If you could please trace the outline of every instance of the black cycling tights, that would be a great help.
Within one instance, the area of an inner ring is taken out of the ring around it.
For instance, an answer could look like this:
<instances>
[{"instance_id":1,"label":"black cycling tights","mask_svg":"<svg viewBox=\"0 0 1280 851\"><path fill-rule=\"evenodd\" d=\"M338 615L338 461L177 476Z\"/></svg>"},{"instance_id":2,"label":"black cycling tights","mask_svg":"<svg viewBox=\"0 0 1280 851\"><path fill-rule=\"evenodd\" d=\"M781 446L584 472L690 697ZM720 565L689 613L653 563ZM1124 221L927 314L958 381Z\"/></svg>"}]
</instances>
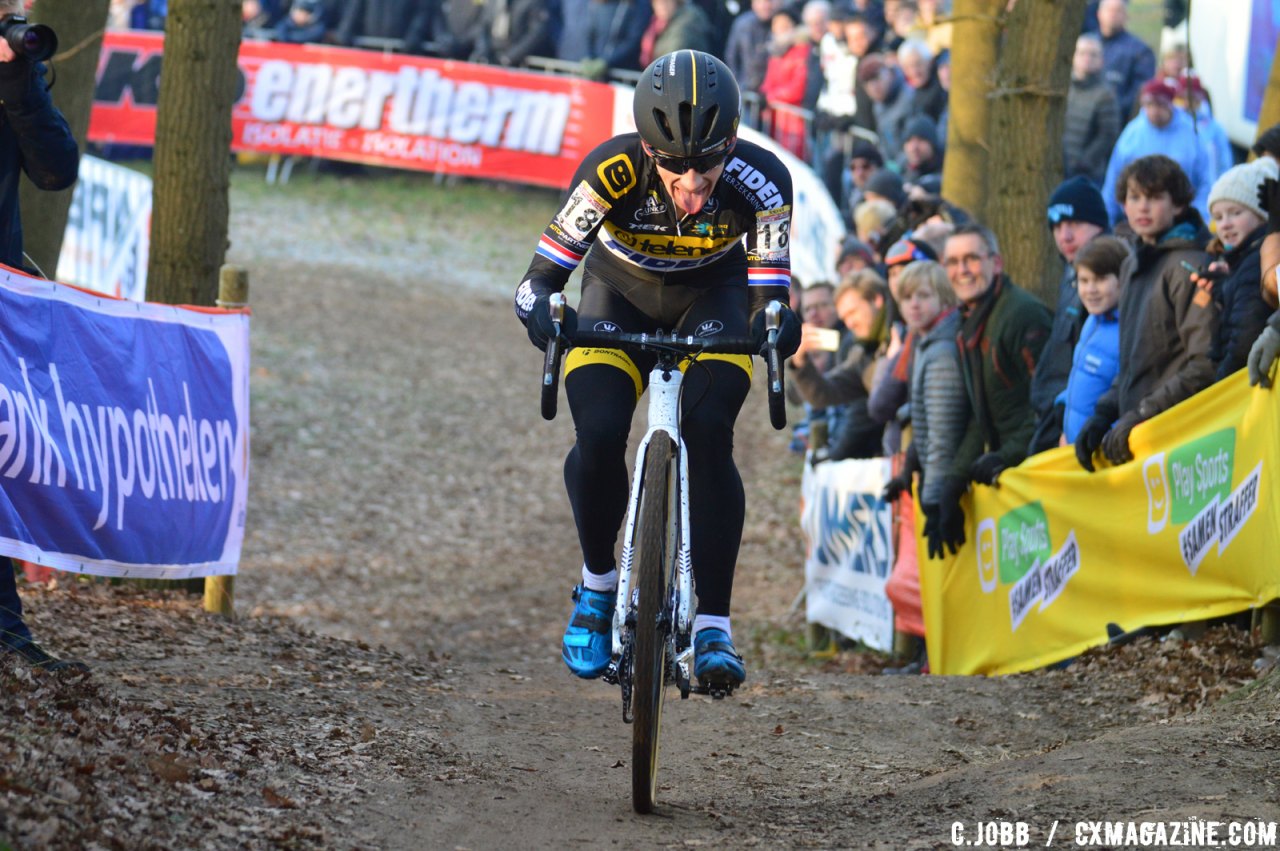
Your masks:
<instances>
[{"instance_id":1,"label":"black cycling tights","mask_svg":"<svg viewBox=\"0 0 1280 851\"><path fill-rule=\"evenodd\" d=\"M742 482L732 456L734 423L751 385L744 369L726 361L709 360L696 363L686 370L682 393L682 433L688 454L692 559L698 600L697 613L728 616L733 578L743 526L745 502ZM607 573L615 567L615 548L626 511L630 483L624 454L636 401L635 381L621 369L598 363L581 366L566 374L565 387L578 438L565 463L565 479L587 568L594 573Z\"/></svg>"}]
</instances>

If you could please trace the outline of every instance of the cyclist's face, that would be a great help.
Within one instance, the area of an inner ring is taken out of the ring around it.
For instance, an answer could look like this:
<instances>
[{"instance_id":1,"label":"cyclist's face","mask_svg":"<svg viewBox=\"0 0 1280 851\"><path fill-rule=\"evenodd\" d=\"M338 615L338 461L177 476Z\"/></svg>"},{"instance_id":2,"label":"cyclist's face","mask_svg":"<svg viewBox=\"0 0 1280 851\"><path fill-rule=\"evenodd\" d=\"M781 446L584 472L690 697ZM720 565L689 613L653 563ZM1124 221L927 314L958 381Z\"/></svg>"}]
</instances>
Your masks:
<instances>
[{"instance_id":1,"label":"cyclist's face","mask_svg":"<svg viewBox=\"0 0 1280 851\"><path fill-rule=\"evenodd\" d=\"M669 195L676 204L682 215L692 215L700 212L709 199L724 168L723 162L714 168L701 173L691 168L682 173L671 172L658 164L657 172Z\"/></svg>"}]
</instances>

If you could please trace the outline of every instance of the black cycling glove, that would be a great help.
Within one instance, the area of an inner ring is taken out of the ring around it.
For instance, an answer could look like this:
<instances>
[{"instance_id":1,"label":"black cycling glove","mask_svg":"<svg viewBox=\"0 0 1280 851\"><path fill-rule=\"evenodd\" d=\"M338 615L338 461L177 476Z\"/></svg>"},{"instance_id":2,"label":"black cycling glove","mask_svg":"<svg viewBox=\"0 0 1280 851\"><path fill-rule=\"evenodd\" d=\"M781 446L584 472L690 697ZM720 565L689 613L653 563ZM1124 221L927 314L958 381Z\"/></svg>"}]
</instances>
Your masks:
<instances>
[{"instance_id":1,"label":"black cycling glove","mask_svg":"<svg viewBox=\"0 0 1280 851\"><path fill-rule=\"evenodd\" d=\"M790 358L799 347L801 339L801 323L795 313L785 305L781 308L776 346L780 360ZM762 352L767 342L766 309L760 309L752 320L751 337L758 350Z\"/></svg>"},{"instance_id":2,"label":"black cycling glove","mask_svg":"<svg viewBox=\"0 0 1280 851\"><path fill-rule=\"evenodd\" d=\"M549 296L544 295L537 298L526 319L526 327L530 341L539 349L545 351L550 340L556 333L550 314ZM562 336L571 341L577 330L578 323L576 310L566 305L561 326Z\"/></svg>"}]
</instances>

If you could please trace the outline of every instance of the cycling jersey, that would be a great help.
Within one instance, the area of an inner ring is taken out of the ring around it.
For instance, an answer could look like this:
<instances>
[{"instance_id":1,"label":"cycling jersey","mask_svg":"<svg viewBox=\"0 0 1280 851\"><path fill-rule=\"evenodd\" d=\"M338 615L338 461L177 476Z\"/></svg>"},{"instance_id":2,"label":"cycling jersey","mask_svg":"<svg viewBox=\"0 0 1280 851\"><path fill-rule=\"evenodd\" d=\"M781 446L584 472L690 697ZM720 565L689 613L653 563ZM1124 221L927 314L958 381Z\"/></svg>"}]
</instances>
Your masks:
<instances>
[{"instance_id":1,"label":"cycling jersey","mask_svg":"<svg viewBox=\"0 0 1280 851\"><path fill-rule=\"evenodd\" d=\"M738 140L708 201L699 213L680 218L651 158L644 152L638 133L615 136L592 151L579 166L563 206L543 232L532 261L515 297L516 314L524 321L537 298L563 289L571 273L586 259L586 273L625 288L629 299L643 301L646 290L670 286L701 288L734 284L748 286L748 310L751 317L773 299L789 304L790 270L789 248L792 189L789 172L774 154L750 142Z\"/></svg>"}]
</instances>

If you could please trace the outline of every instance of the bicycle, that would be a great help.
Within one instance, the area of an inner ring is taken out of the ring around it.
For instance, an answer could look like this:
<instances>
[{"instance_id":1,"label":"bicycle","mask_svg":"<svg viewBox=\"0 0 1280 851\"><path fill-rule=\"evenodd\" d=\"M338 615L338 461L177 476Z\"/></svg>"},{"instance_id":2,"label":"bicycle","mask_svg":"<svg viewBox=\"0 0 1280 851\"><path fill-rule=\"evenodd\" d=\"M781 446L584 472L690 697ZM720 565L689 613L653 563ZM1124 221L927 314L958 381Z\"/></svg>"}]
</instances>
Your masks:
<instances>
[{"instance_id":1,"label":"bicycle","mask_svg":"<svg viewBox=\"0 0 1280 851\"><path fill-rule=\"evenodd\" d=\"M767 364L770 422L776 430L786 426L782 370L776 347L781 304L774 300L766 309L767 343L762 351L748 336L680 337L673 333L643 334L579 331L571 344L653 353L657 358L649 379L648 429L637 450L618 574L617 596L612 621L612 659L601 678L620 687L624 722L632 724L632 804L636 813L652 813L656 797L659 732L666 684L675 683L683 700L693 692L721 699L732 693L733 685L692 685L690 674L694 657L691 632L694 590L691 560L687 460L679 426L682 360L693 362L702 354L760 354ZM562 293L551 296L551 314L557 333L546 346L541 402L543 418L550 420L556 416L560 360L567 344L560 331L565 303Z\"/></svg>"}]
</instances>

